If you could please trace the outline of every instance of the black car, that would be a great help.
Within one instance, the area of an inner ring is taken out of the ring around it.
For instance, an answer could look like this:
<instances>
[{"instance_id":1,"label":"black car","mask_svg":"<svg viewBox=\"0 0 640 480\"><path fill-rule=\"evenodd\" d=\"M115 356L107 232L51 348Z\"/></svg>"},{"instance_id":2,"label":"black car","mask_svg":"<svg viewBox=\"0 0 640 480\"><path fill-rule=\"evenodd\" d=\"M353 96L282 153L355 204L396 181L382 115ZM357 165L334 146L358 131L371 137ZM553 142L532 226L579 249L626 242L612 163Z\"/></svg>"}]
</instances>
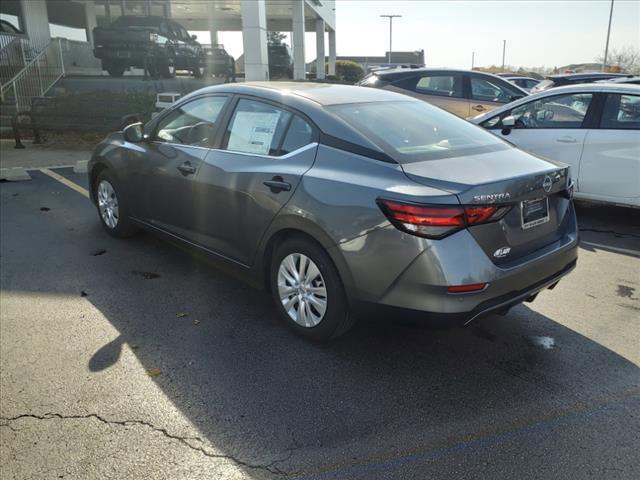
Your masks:
<instances>
[{"instance_id":1,"label":"black car","mask_svg":"<svg viewBox=\"0 0 640 480\"><path fill-rule=\"evenodd\" d=\"M172 78L177 70L186 70L192 72L195 77L202 77L205 73L206 55L200 44L178 22L159 16L121 16L108 27L95 27L93 33L95 46L94 56L102 60L102 68L115 77L121 77L129 67L143 68L153 77Z\"/></svg>"},{"instance_id":2,"label":"black car","mask_svg":"<svg viewBox=\"0 0 640 480\"><path fill-rule=\"evenodd\" d=\"M281 44L277 45L268 45L268 50L269 72L270 78L278 78L280 77L291 78L293 74L293 62L290 49L287 45Z\"/></svg>"},{"instance_id":3,"label":"black car","mask_svg":"<svg viewBox=\"0 0 640 480\"><path fill-rule=\"evenodd\" d=\"M626 77L630 77L633 75L626 74L599 72L592 72L590 73L576 73L552 75L545 77L546 78L532 88L531 93L535 93L556 87L576 84L591 83L603 80Z\"/></svg>"},{"instance_id":4,"label":"black car","mask_svg":"<svg viewBox=\"0 0 640 480\"><path fill-rule=\"evenodd\" d=\"M206 72L215 76L221 76L225 78L225 82L231 81L235 81L236 77L235 72L235 59L225 50L223 45L219 44L216 44L212 46L204 47L206 58Z\"/></svg>"}]
</instances>

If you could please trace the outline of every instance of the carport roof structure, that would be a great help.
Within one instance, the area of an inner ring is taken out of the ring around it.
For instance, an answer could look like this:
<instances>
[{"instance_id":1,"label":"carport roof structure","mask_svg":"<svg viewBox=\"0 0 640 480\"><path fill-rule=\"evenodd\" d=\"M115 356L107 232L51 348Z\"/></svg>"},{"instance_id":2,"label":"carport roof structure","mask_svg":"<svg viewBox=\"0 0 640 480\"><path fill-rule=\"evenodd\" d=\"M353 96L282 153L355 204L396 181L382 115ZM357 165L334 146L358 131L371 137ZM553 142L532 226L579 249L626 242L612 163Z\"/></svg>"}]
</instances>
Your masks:
<instances>
[{"instance_id":1,"label":"carport roof structure","mask_svg":"<svg viewBox=\"0 0 640 480\"><path fill-rule=\"evenodd\" d=\"M86 28L89 41L94 27L99 24L98 18L104 18L106 24L123 14L146 15L162 15L173 18L190 31L210 31L212 43L216 43L217 31L243 31L245 71L248 80L268 80L267 31L292 32L291 40L294 57L294 79L305 79L304 42L305 31L315 31L319 78L324 78L325 35L328 31L329 55L329 74L335 74L335 0L2 0L0 12L15 15L20 19L20 25L39 51L50 41L49 23L78 28Z\"/></svg>"}]
</instances>

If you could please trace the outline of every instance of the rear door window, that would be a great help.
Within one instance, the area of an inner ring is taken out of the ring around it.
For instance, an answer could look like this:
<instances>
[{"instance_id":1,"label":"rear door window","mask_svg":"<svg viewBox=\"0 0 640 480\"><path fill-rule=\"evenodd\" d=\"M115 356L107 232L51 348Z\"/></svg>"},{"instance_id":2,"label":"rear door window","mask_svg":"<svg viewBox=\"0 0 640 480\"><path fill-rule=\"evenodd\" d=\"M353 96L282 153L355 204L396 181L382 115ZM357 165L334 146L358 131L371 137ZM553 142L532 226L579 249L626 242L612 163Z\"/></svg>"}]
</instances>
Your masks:
<instances>
[{"instance_id":1,"label":"rear door window","mask_svg":"<svg viewBox=\"0 0 640 480\"><path fill-rule=\"evenodd\" d=\"M299 149L313 142L314 138L314 130L307 122L297 115L294 115L280 148L280 154L287 154Z\"/></svg>"},{"instance_id":2,"label":"rear door window","mask_svg":"<svg viewBox=\"0 0 640 480\"><path fill-rule=\"evenodd\" d=\"M226 150L252 154L276 156L281 155L280 147L292 113L263 102L246 99L240 99L235 110L226 132Z\"/></svg>"},{"instance_id":3,"label":"rear door window","mask_svg":"<svg viewBox=\"0 0 640 480\"><path fill-rule=\"evenodd\" d=\"M640 95L608 94L605 103L600 123L600 128L605 129L623 129L640 130Z\"/></svg>"},{"instance_id":4,"label":"rear door window","mask_svg":"<svg viewBox=\"0 0 640 480\"><path fill-rule=\"evenodd\" d=\"M462 75L426 75L419 78L414 88L416 92L421 94L460 98L463 96L462 91Z\"/></svg>"}]
</instances>

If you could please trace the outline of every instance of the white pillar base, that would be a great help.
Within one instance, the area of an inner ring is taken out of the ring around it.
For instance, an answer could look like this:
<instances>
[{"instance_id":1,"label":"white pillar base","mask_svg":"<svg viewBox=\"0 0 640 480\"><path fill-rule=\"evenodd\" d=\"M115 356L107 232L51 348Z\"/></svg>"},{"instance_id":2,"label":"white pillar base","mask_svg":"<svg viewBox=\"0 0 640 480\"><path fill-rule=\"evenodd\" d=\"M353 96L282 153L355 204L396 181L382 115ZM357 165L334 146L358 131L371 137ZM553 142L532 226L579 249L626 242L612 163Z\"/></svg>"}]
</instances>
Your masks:
<instances>
[{"instance_id":1,"label":"white pillar base","mask_svg":"<svg viewBox=\"0 0 640 480\"><path fill-rule=\"evenodd\" d=\"M316 22L316 49L317 53L316 60L316 78L321 80L326 78L325 71L325 27L325 23L323 19L317 17Z\"/></svg>"},{"instance_id":2,"label":"white pillar base","mask_svg":"<svg viewBox=\"0 0 640 480\"><path fill-rule=\"evenodd\" d=\"M241 12L243 31L244 62L245 78L248 81L263 81L269 79L268 51L267 46L266 15L265 0L241 0Z\"/></svg>"}]
</instances>

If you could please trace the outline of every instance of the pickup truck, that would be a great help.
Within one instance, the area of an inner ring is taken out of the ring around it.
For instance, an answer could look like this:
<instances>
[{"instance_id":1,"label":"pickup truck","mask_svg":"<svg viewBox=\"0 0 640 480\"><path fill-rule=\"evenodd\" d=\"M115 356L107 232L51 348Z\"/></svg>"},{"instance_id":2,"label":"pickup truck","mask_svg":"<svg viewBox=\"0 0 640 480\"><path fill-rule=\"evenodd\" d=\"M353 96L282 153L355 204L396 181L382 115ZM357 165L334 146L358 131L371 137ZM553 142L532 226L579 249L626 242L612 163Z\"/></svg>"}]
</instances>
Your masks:
<instances>
[{"instance_id":1,"label":"pickup truck","mask_svg":"<svg viewBox=\"0 0 640 480\"><path fill-rule=\"evenodd\" d=\"M135 67L145 69L151 77L172 78L177 70L186 70L192 72L195 77L199 78L205 75L206 55L201 45L195 40L195 36L190 36L184 27L173 20L158 16L121 16L108 27L96 27L93 31L95 57L102 61L102 68L114 77L121 77L128 68Z\"/></svg>"}]
</instances>

